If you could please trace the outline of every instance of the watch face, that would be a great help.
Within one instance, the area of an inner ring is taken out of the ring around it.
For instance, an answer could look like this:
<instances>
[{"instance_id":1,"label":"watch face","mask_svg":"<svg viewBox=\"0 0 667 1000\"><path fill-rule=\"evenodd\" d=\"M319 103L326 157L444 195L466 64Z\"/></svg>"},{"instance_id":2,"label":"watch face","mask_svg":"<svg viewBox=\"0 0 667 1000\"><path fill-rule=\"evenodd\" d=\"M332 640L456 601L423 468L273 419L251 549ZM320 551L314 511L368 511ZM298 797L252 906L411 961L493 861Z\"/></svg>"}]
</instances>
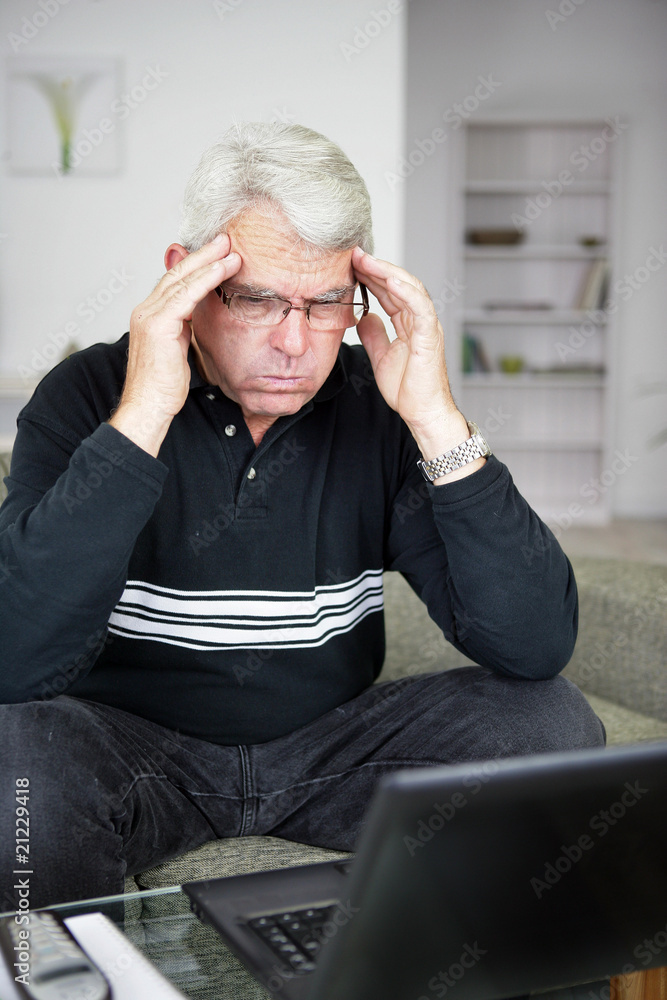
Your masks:
<instances>
[{"instance_id":1,"label":"watch face","mask_svg":"<svg viewBox=\"0 0 667 1000\"><path fill-rule=\"evenodd\" d=\"M470 430L471 436L478 438L479 447L483 449L478 457L486 457L492 454L490 447L482 434L478 425L472 421L467 421Z\"/></svg>"}]
</instances>

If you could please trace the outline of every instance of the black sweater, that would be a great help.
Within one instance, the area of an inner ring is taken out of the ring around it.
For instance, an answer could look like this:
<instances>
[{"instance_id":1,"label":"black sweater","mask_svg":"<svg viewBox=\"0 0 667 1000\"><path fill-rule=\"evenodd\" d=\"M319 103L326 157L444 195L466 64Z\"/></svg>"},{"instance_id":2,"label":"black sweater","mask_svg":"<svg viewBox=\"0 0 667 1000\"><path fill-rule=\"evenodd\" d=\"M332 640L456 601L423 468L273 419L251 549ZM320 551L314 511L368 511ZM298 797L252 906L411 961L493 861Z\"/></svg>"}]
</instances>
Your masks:
<instances>
[{"instance_id":1,"label":"black sweater","mask_svg":"<svg viewBox=\"0 0 667 1000\"><path fill-rule=\"evenodd\" d=\"M554 537L517 491L506 467L492 456L476 474L436 488L425 483L416 465L417 447L401 418L381 399L363 348L343 345L334 369L316 397L293 416L279 417L256 448L237 404L204 382L193 365L188 401L172 423L156 460L106 423L123 390L128 335L112 345L101 344L75 354L46 376L19 417L7 498L0 512L0 635L2 639L0 702L18 702L69 694L113 705L183 732L221 744L264 742L295 729L362 692L379 675L383 660L382 571L401 571L452 644L477 662L514 677L537 679L553 676L569 661L576 636L577 596L571 568Z\"/></svg>"}]
</instances>

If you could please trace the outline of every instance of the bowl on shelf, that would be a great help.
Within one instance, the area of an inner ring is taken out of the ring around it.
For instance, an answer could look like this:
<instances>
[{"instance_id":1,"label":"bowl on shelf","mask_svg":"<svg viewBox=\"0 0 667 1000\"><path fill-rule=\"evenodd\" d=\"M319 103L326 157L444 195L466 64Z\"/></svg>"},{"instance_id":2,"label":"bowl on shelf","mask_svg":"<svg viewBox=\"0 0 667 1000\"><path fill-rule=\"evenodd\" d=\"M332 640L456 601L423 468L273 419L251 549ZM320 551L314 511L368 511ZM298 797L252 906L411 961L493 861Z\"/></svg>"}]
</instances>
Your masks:
<instances>
[{"instance_id":1,"label":"bowl on shelf","mask_svg":"<svg viewBox=\"0 0 667 1000\"><path fill-rule=\"evenodd\" d=\"M502 356L498 359L500 370L506 374L517 374L523 371L524 367L524 358L521 356L516 356L508 355L506 356Z\"/></svg>"},{"instance_id":2,"label":"bowl on shelf","mask_svg":"<svg viewBox=\"0 0 667 1000\"><path fill-rule=\"evenodd\" d=\"M484 229L469 229L466 235L467 243L475 245L484 245L488 246L497 245L515 245L521 243L525 237L525 232L512 228L486 228Z\"/></svg>"},{"instance_id":3,"label":"bowl on shelf","mask_svg":"<svg viewBox=\"0 0 667 1000\"><path fill-rule=\"evenodd\" d=\"M593 248L605 245L606 239L603 237L584 235L579 238L579 242L582 247Z\"/></svg>"}]
</instances>

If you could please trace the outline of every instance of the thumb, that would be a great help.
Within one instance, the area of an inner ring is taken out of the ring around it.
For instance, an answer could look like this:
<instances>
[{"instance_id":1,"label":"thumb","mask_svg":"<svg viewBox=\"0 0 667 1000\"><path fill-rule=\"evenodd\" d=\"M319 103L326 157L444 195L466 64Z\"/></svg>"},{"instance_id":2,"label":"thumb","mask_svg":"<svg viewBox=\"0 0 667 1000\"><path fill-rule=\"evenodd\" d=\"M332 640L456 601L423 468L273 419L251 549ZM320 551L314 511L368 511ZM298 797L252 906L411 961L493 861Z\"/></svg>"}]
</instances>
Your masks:
<instances>
[{"instance_id":1,"label":"thumb","mask_svg":"<svg viewBox=\"0 0 667 1000\"><path fill-rule=\"evenodd\" d=\"M389 348L391 343L381 318L376 314L370 313L357 324L358 335L369 357L374 371Z\"/></svg>"}]
</instances>

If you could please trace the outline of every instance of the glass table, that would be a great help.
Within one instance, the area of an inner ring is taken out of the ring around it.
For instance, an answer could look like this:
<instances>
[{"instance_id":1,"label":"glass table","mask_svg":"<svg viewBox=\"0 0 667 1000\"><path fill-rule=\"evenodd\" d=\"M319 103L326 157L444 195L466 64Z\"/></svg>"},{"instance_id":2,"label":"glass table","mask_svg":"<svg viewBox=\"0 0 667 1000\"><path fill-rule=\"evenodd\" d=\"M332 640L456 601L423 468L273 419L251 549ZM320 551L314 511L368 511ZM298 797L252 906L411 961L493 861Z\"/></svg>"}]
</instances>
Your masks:
<instances>
[{"instance_id":1,"label":"glass table","mask_svg":"<svg viewBox=\"0 0 667 1000\"><path fill-rule=\"evenodd\" d=\"M190 1000L270 1000L271 996L247 971L212 928L201 923L191 910L188 898L179 885L57 905L50 908L64 918L86 913L100 912L105 914L154 965L172 983ZM667 1000L667 967L536 994L536 1000Z\"/></svg>"},{"instance_id":2,"label":"glass table","mask_svg":"<svg viewBox=\"0 0 667 1000\"><path fill-rule=\"evenodd\" d=\"M86 913L99 912L105 914L154 965L161 973L191 1000L267 1000L271 995L253 979L212 928L201 923L190 910L189 900L179 886L174 886L53 906L49 908L64 918Z\"/></svg>"}]
</instances>

